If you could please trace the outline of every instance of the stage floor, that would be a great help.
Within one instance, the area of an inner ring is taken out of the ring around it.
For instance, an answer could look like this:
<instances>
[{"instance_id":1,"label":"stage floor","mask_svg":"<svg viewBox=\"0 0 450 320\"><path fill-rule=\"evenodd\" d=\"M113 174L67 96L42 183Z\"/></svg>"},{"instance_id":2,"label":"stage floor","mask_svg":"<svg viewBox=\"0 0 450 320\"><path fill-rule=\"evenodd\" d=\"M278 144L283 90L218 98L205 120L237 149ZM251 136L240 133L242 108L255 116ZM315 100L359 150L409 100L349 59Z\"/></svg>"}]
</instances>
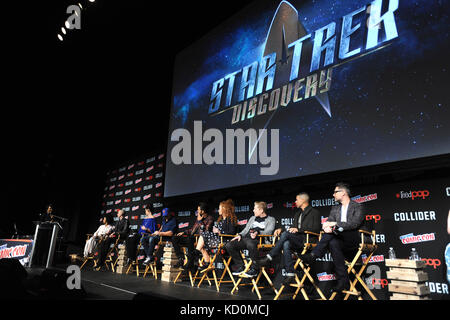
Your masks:
<instances>
[{"instance_id":1,"label":"stage floor","mask_svg":"<svg viewBox=\"0 0 450 320\"><path fill-rule=\"evenodd\" d=\"M251 286L240 287L237 294L231 294L232 284L222 284L220 288L220 292L217 292L214 281L211 281L211 286L205 281L200 288L192 287L189 280L185 280L177 283L161 281L160 278L156 279L148 275L144 279L142 276L138 277L134 274L119 274L108 271L94 271L87 269L82 269L81 276L82 285L87 294L85 299L97 299L102 300L117 299L121 300L146 299L179 300L258 300L257 294L251 292ZM271 288L261 289L262 300L273 300L275 295Z\"/></svg>"}]
</instances>

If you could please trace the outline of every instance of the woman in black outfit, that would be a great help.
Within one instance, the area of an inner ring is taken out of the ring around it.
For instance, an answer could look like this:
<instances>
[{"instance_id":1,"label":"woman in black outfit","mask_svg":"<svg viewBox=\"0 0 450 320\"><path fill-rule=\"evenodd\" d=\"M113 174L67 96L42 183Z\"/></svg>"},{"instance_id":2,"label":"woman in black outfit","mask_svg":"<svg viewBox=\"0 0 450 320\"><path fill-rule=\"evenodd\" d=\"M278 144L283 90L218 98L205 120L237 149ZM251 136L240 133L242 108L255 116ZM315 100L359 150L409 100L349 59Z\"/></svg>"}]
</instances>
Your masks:
<instances>
[{"instance_id":1,"label":"woman in black outfit","mask_svg":"<svg viewBox=\"0 0 450 320\"><path fill-rule=\"evenodd\" d=\"M233 201L230 199L221 202L219 206L219 217L212 231L203 230L200 234L197 245L196 249L202 253L204 261L202 270L207 267L210 261L209 249L213 248L217 248L220 243L220 239L219 234L223 234L234 235L237 233L237 218L235 214L235 207Z\"/></svg>"}]
</instances>

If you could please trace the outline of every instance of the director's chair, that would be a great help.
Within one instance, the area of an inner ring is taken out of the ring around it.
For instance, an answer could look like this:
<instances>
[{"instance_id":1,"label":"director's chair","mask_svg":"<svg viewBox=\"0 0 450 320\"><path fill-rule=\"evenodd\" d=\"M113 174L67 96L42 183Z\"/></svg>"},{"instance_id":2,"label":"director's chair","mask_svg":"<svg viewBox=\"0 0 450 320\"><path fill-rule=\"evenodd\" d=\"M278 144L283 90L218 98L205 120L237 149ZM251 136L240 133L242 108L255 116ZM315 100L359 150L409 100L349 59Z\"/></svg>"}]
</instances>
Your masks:
<instances>
[{"instance_id":1,"label":"director's chair","mask_svg":"<svg viewBox=\"0 0 450 320\"><path fill-rule=\"evenodd\" d=\"M162 273L162 270L158 270L157 267L157 261L156 256L157 258L157 253L169 242L171 241L167 240L163 240L163 238L171 238L169 237L163 237L161 235L158 243L155 247L153 255L154 255L155 259L155 260L150 263L146 266L144 271L143 278L145 278L149 270L150 270L155 279L157 279L158 275L158 273Z\"/></svg>"},{"instance_id":2,"label":"director's chair","mask_svg":"<svg viewBox=\"0 0 450 320\"><path fill-rule=\"evenodd\" d=\"M302 261L298 258L298 254L296 252L297 258L296 262L294 266L295 271L299 266L303 271L303 275L300 281L298 274L295 274L295 283L289 284L290 287L295 287L296 290L292 297L293 301L297 296L300 290L305 300L309 300L309 297L306 292L304 288L304 284L307 278L321 298L321 300L327 300L323 293L317 285L314 280L310 273L311 267L309 266L305 266ZM318 243L311 242L311 237L317 237L319 242L321 237L322 232L320 234L308 231L304 231L306 237L301 255L303 255L312 250ZM278 300L286 286L287 285L282 284L275 297L274 300Z\"/></svg>"},{"instance_id":3,"label":"director's chair","mask_svg":"<svg viewBox=\"0 0 450 320\"><path fill-rule=\"evenodd\" d=\"M232 283L235 287L236 283L229 266L231 261L231 255L227 259L225 256L226 252L225 247L226 241L223 240L226 238L232 238L236 235L219 234L220 242L217 248L211 248L210 253L210 261L206 269L205 269L200 272L202 275L197 287L199 287L206 278L208 282L214 280L216 287L216 289L219 293L221 284L226 283ZM220 278L217 277L216 270L214 263L220 257L224 266L222 273ZM211 272L213 275L213 279L207 276L208 272ZM227 273L231 280L223 280Z\"/></svg>"},{"instance_id":4,"label":"director's chair","mask_svg":"<svg viewBox=\"0 0 450 320\"><path fill-rule=\"evenodd\" d=\"M105 265L108 270L109 270L109 265L111 267L111 271L114 272L115 271L115 267L118 261L118 247L120 240L120 236L119 234L116 238L116 239L113 244L108 251L106 260L105 261Z\"/></svg>"},{"instance_id":5,"label":"director's chair","mask_svg":"<svg viewBox=\"0 0 450 320\"><path fill-rule=\"evenodd\" d=\"M97 242L93 248L92 251L93 252L86 257L83 257L82 260L83 261L80 267L80 270L90 261L94 262L93 263L93 267L94 269L97 265L97 263L96 256L98 255L97 250L98 246L104 239L102 236ZM92 234L87 234L87 238L86 241L87 241L94 235Z\"/></svg>"},{"instance_id":6,"label":"director's chair","mask_svg":"<svg viewBox=\"0 0 450 320\"><path fill-rule=\"evenodd\" d=\"M136 260L135 258L135 260L131 262L127 269L126 273L127 275L130 271L135 272L138 278L140 274L139 263L139 253L142 247L142 245L140 242L137 248Z\"/></svg>"},{"instance_id":7,"label":"director's chair","mask_svg":"<svg viewBox=\"0 0 450 320\"><path fill-rule=\"evenodd\" d=\"M262 275L263 275L269 285L277 295L277 291L273 284L272 280L271 280L266 271L264 266L260 268L257 278L251 278L251 283L241 283L244 278L244 274L249 270L253 262L251 258L247 260L241 250L241 255L245 265L244 270L239 276L240 277L234 285L233 290L232 288L231 295L237 290L239 290L238 286L252 285L252 293L254 290L261 301L260 289L267 288L264 286L257 286L260 280ZM268 250L274 247L277 237L270 235L258 235L259 239L257 247L257 251ZM272 236L272 242L268 244L267 243L263 243L263 239L268 239Z\"/></svg>"},{"instance_id":8,"label":"director's chair","mask_svg":"<svg viewBox=\"0 0 450 320\"><path fill-rule=\"evenodd\" d=\"M186 270L182 269L178 272L176 278L175 276L174 283L176 283L179 279L181 282L181 278L184 274L184 276L188 276L192 287L196 286L195 285L195 281L201 279L202 277L199 273L198 267L193 273L193 270ZM184 255L185 253L184 265L186 265L188 261L188 259L186 255L186 247L183 247ZM194 235L195 239L194 248L196 247L198 241L199 235L200 234L196 234ZM200 260L199 258L199 264L203 264L203 256ZM210 286L212 284L211 283L209 279L207 279L207 280Z\"/></svg>"},{"instance_id":9,"label":"director's chair","mask_svg":"<svg viewBox=\"0 0 450 320\"><path fill-rule=\"evenodd\" d=\"M173 282L175 283L180 280L181 281L182 281L181 277L183 276L185 277L189 277L190 282L192 287L196 286L195 285L195 281L201 279L201 276L199 275L199 271L197 268L194 273L193 270L187 270L181 269L177 274ZM186 265L187 261L187 257L184 262L184 265ZM204 263L203 262L203 257L200 261L200 264ZM186 248L183 248L184 251L186 251ZM210 281L209 284L211 284Z\"/></svg>"},{"instance_id":10,"label":"director's chair","mask_svg":"<svg viewBox=\"0 0 450 320\"><path fill-rule=\"evenodd\" d=\"M351 272L356 278L350 282L350 289L342 291L345 295L344 300L348 299L350 295L357 296L358 300L363 300L362 296L360 291L356 290L356 286L359 282L368 294L372 300L378 300L367 286L361 277L374 253L377 249L376 238L376 233L374 229L370 232L362 229L358 230L361 237L359 246L353 259L350 263L347 259L346 264L348 267L347 271L350 276ZM333 300L336 296L338 292L333 292L328 300ZM367 256L363 259L361 258L364 253ZM359 267L359 271L356 271L355 267ZM366 241L368 237L371 240Z\"/></svg>"}]
</instances>

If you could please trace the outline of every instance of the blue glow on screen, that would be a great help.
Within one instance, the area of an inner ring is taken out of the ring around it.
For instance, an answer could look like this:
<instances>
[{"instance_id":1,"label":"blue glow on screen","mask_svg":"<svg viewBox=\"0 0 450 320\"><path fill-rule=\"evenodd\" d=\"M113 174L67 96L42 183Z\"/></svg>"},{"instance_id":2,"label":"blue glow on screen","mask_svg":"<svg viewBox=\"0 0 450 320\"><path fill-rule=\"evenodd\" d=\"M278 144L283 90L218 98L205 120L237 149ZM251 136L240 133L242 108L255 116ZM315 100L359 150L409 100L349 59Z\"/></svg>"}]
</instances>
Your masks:
<instances>
[{"instance_id":1,"label":"blue glow on screen","mask_svg":"<svg viewBox=\"0 0 450 320\"><path fill-rule=\"evenodd\" d=\"M303 43L303 51L300 63L307 63L308 53L312 51L316 31L334 22L336 27L336 49L330 65L324 66L324 52L321 57L318 72L332 68L331 84L327 94L330 113L326 112L319 98L308 99L277 109L276 113L245 120L232 125L233 110L224 104L227 90L224 86L219 112L208 114L214 82L237 71L231 106L238 104L238 94L241 75L238 71L262 59L276 10L283 1L257 0L177 56L175 67L172 105L166 168L165 197L218 189L384 163L450 153L450 110L447 97L449 64L447 56L449 51L448 19L449 1L400 1L394 13L397 36L384 43L385 30L381 27L377 44L374 48L366 49L367 36L366 19L371 15L367 5L381 5L381 15L387 11L389 4L395 6L395 0L357 1L339 0L288 1L298 15L298 23L312 36ZM276 128L280 130L280 170L275 176L260 176L258 167L247 165L174 165L170 158L170 150L177 143L170 140L170 133L179 127L191 130L195 120L201 120L205 129L216 128L222 131L232 128ZM362 25L350 38L348 52L360 48L360 52L342 60L338 57L343 17L357 11L350 26ZM290 66L284 70L277 63L272 90L289 82ZM299 78L308 76L309 64L306 69L301 64ZM286 54L292 59L292 50Z\"/></svg>"}]
</instances>

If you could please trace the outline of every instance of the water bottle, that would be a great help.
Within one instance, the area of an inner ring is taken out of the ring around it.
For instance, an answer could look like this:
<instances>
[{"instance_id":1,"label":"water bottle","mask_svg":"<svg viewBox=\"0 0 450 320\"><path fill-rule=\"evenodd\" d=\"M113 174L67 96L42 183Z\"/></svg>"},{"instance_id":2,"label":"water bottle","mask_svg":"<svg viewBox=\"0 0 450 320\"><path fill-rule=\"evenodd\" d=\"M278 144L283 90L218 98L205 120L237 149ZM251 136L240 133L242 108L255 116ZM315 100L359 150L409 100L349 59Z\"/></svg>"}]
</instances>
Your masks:
<instances>
[{"instance_id":1,"label":"water bottle","mask_svg":"<svg viewBox=\"0 0 450 320\"><path fill-rule=\"evenodd\" d=\"M396 257L394 249L391 247L389 249L388 255L390 260L396 259Z\"/></svg>"},{"instance_id":2,"label":"water bottle","mask_svg":"<svg viewBox=\"0 0 450 320\"><path fill-rule=\"evenodd\" d=\"M415 251L415 260L421 260L419 256L417 251Z\"/></svg>"},{"instance_id":3,"label":"water bottle","mask_svg":"<svg viewBox=\"0 0 450 320\"><path fill-rule=\"evenodd\" d=\"M420 260L419 256L415 248L412 248L409 259L412 260Z\"/></svg>"}]
</instances>

